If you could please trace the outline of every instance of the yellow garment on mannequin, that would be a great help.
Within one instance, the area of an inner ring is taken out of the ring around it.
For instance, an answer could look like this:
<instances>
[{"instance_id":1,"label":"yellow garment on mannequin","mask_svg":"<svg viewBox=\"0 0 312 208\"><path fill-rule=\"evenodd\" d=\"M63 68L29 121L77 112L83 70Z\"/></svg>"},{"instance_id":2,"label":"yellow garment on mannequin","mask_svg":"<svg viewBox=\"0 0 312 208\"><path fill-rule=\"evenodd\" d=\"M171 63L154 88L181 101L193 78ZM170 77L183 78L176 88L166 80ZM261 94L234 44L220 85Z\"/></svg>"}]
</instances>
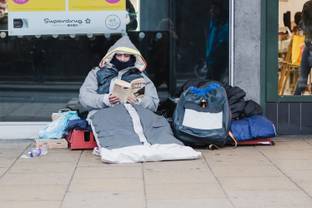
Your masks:
<instances>
[{"instance_id":1,"label":"yellow garment on mannequin","mask_svg":"<svg viewBox=\"0 0 312 208\"><path fill-rule=\"evenodd\" d=\"M302 56L302 53L304 48L304 44L305 36L301 35L295 35L293 36L292 51L292 64L296 65L300 65Z\"/></svg>"}]
</instances>

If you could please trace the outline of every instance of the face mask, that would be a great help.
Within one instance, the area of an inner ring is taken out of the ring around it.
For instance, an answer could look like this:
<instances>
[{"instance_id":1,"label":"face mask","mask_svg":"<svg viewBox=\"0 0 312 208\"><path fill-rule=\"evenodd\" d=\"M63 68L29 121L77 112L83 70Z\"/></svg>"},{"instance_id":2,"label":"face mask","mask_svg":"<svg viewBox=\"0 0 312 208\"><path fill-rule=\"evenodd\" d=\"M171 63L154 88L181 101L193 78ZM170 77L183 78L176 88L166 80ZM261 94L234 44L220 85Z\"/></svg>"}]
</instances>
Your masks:
<instances>
[{"instance_id":1,"label":"face mask","mask_svg":"<svg viewBox=\"0 0 312 208\"><path fill-rule=\"evenodd\" d=\"M131 55L129 61L125 62L120 61L114 56L110 63L114 65L118 71L119 71L126 68L134 66L135 62L135 57Z\"/></svg>"}]
</instances>

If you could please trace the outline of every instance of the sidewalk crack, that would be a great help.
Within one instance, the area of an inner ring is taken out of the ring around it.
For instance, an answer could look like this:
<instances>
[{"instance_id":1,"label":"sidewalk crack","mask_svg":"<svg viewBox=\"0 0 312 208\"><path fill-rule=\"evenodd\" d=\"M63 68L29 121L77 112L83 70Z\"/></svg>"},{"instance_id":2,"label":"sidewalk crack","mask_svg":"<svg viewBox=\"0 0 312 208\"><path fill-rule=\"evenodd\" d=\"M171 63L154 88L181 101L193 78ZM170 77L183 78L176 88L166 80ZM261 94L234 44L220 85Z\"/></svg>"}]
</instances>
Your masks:
<instances>
[{"instance_id":1,"label":"sidewalk crack","mask_svg":"<svg viewBox=\"0 0 312 208\"><path fill-rule=\"evenodd\" d=\"M144 163L141 163L142 176L143 180L143 184L144 198L144 207L147 208L148 207L147 203L147 199L146 186L145 180L144 167Z\"/></svg>"},{"instance_id":2,"label":"sidewalk crack","mask_svg":"<svg viewBox=\"0 0 312 208\"><path fill-rule=\"evenodd\" d=\"M80 154L75 166L75 168L73 172L69 182L67 186L63 197L60 204L59 208L60 208L62 207L66 196L68 192L72 182L73 178L75 174L80 160L83 153L83 151L80 151Z\"/></svg>"},{"instance_id":3,"label":"sidewalk crack","mask_svg":"<svg viewBox=\"0 0 312 208\"><path fill-rule=\"evenodd\" d=\"M33 142L32 142L26 146L23 150L12 163L2 175L0 175L0 181L15 164L20 157L21 159L21 157L27 149L29 149L33 144Z\"/></svg>"},{"instance_id":4,"label":"sidewalk crack","mask_svg":"<svg viewBox=\"0 0 312 208\"><path fill-rule=\"evenodd\" d=\"M266 155L260 150L259 150L256 148L258 152L264 156L275 168L279 171L292 183L307 196L311 199L312 199L312 196L302 187L298 184L289 176L276 164Z\"/></svg>"},{"instance_id":5,"label":"sidewalk crack","mask_svg":"<svg viewBox=\"0 0 312 208\"><path fill-rule=\"evenodd\" d=\"M233 208L236 208L235 204L233 202L225 189L222 184L218 177L216 175L212 168L209 164L205 155L203 155L204 160L209 169L212 173L215 179L221 188L226 197L226 198L230 203Z\"/></svg>"}]
</instances>

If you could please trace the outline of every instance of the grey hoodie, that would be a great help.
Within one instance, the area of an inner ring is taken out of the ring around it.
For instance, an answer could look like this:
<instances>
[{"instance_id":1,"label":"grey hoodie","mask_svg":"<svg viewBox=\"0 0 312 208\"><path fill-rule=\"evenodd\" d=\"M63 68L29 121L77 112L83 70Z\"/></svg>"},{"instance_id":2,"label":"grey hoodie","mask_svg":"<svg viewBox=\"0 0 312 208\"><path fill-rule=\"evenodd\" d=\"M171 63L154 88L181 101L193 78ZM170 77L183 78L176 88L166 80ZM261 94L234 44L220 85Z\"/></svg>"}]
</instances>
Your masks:
<instances>
[{"instance_id":1,"label":"grey hoodie","mask_svg":"<svg viewBox=\"0 0 312 208\"><path fill-rule=\"evenodd\" d=\"M108 94L97 94L98 84L96 72L101 68L97 67L90 71L80 89L79 98L80 103L88 110L94 110L109 107L104 101L108 96ZM142 73L146 67L146 63L140 52L138 50L133 44L127 36L123 36L110 48L100 63L100 67L108 66L109 67L111 66L110 62L116 53L127 53L135 56L136 60L135 67L139 69ZM154 85L150 79L143 73L142 74L146 84L144 97L139 104L140 105L155 112L157 109L159 102L158 94ZM110 86L110 92L111 94L112 87L116 79L120 79L122 75L128 70L126 69L119 72L118 76L112 79Z\"/></svg>"}]
</instances>

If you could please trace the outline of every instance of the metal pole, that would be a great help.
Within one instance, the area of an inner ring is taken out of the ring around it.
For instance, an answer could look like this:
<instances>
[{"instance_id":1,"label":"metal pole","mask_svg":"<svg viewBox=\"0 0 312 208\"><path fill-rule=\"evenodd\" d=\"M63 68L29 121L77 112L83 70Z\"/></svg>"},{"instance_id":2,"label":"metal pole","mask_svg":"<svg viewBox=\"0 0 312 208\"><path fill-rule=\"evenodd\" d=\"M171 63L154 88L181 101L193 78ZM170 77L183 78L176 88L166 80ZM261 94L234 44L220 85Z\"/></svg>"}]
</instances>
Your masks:
<instances>
[{"instance_id":1,"label":"metal pole","mask_svg":"<svg viewBox=\"0 0 312 208\"><path fill-rule=\"evenodd\" d=\"M176 21L175 17L176 13L175 11L176 7L176 0L170 0L169 3L169 16L171 20L174 24L174 31L170 31L173 28L169 28L169 42L170 46L169 45L170 55L170 63L169 82L169 92L171 96L174 96L176 93L177 84L176 71L176 41L174 37L173 38L173 33L176 29Z\"/></svg>"}]
</instances>

